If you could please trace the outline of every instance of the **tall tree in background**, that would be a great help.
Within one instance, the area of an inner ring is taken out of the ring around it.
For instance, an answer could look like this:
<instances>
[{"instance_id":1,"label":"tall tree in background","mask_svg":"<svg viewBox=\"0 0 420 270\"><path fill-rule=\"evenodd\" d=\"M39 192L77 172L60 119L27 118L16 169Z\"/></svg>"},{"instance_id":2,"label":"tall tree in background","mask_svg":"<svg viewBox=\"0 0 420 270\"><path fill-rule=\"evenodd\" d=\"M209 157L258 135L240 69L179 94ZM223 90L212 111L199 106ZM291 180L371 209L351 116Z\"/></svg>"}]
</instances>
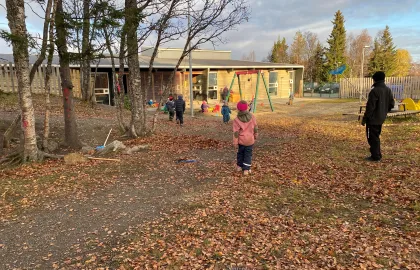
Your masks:
<instances>
[{"instance_id":1,"label":"tall tree in background","mask_svg":"<svg viewBox=\"0 0 420 270\"><path fill-rule=\"evenodd\" d=\"M410 54L407 50L403 49L398 49L396 50L395 65L395 70L393 76L400 77L404 77L409 75L411 67L412 67L412 58Z\"/></svg>"},{"instance_id":2,"label":"tall tree in background","mask_svg":"<svg viewBox=\"0 0 420 270\"><path fill-rule=\"evenodd\" d=\"M14 61L18 83L18 89L21 114L21 126L23 133L23 162L32 161L36 161L38 158L38 151L36 139L35 124L35 117L30 87L29 56L28 52L29 46L28 36L25 19L25 2L22 0L6 0L7 18L9 22L9 26L11 33L11 40L13 47L13 53Z\"/></svg>"},{"instance_id":3,"label":"tall tree in background","mask_svg":"<svg viewBox=\"0 0 420 270\"><path fill-rule=\"evenodd\" d=\"M287 45L286 40L284 37L280 41L280 37L278 37L278 39L274 44L267 58L269 62L276 63L287 63L289 60L288 50L289 46Z\"/></svg>"},{"instance_id":4,"label":"tall tree in background","mask_svg":"<svg viewBox=\"0 0 420 270\"><path fill-rule=\"evenodd\" d=\"M294 40L289 49L289 58L290 63L295 64L304 64L305 57L306 43L305 39L301 31L297 31L295 35Z\"/></svg>"},{"instance_id":5,"label":"tall tree in background","mask_svg":"<svg viewBox=\"0 0 420 270\"><path fill-rule=\"evenodd\" d=\"M90 0L83 0L83 17L82 38L82 42L81 61L82 59L81 68L81 85L82 99L87 102L89 98L90 88L91 67L90 62L91 62L90 58L91 50L90 33L91 29L90 22Z\"/></svg>"},{"instance_id":6,"label":"tall tree in background","mask_svg":"<svg viewBox=\"0 0 420 270\"><path fill-rule=\"evenodd\" d=\"M76 149L80 148L81 144L79 140L76 119L76 114L74 109L73 92L73 84L71 80L70 69L70 55L67 46L67 36L68 38L67 28L64 21L65 16L63 8L63 0L58 0L55 20L56 22L56 44L59 56L60 68L61 84L63 95L65 139L65 143L69 146Z\"/></svg>"},{"instance_id":7,"label":"tall tree in background","mask_svg":"<svg viewBox=\"0 0 420 270\"><path fill-rule=\"evenodd\" d=\"M388 26L386 26L385 30L378 33L378 37L375 39L373 51L372 51L369 64L369 71L370 75L379 70L385 72L386 76L393 76L395 69L395 63L396 51L395 46L393 43L393 39Z\"/></svg>"},{"instance_id":8,"label":"tall tree in background","mask_svg":"<svg viewBox=\"0 0 420 270\"><path fill-rule=\"evenodd\" d=\"M361 66L362 63L363 51L365 55L364 67L363 69L365 73L368 71L367 66L369 61L367 61L370 49L363 47L372 45L372 38L368 32L365 28L359 35L355 37L351 34L348 38L347 62L349 71L349 77L364 77L365 74L361 74L362 70Z\"/></svg>"},{"instance_id":9,"label":"tall tree in background","mask_svg":"<svg viewBox=\"0 0 420 270\"><path fill-rule=\"evenodd\" d=\"M420 63L418 62L416 63L412 63L411 66L409 74L409 76L420 76Z\"/></svg>"},{"instance_id":10,"label":"tall tree in background","mask_svg":"<svg viewBox=\"0 0 420 270\"><path fill-rule=\"evenodd\" d=\"M325 68L329 71L335 69L339 66L346 64L346 59L345 55L346 47L346 32L344 24L345 20L343 15L339 9L335 14L335 17L333 23L333 29L327 41L329 46L326 52L326 58L327 62ZM327 74L327 81L333 81L334 78L329 74Z\"/></svg>"},{"instance_id":11,"label":"tall tree in background","mask_svg":"<svg viewBox=\"0 0 420 270\"><path fill-rule=\"evenodd\" d=\"M319 40L316 34L309 31L308 31L303 34L303 36L305 41L304 62L305 67L306 71L304 74L304 80L307 81L314 81L315 64L316 56L316 50L319 44Z\"/></svg>"},{"instance_id":12,"label":"tall tree in background","mask_svg":"<svg viewBox=\"0 0 420 270\"><path fill-rule=\"evenodd\" d=\"M247 61L255 62L256 61L256 57L255 52L253 49L249 54L245 55L247 54L243 54L242 59L242 60Z\"/></svg>"},{"instance_id":13,"label":"tall tree in background","mask_svg":"<svg viewBox=\"0 0 420 270\"><path fill-rule=\"evenodd\" d=\"M313 70L312 77L312 81L320 83L326 81L326 71L324 66L325 62L325 53L324 49L320 43L318 42L315 49L314 55L312 56Z\"/></svg>"}]
</instances>

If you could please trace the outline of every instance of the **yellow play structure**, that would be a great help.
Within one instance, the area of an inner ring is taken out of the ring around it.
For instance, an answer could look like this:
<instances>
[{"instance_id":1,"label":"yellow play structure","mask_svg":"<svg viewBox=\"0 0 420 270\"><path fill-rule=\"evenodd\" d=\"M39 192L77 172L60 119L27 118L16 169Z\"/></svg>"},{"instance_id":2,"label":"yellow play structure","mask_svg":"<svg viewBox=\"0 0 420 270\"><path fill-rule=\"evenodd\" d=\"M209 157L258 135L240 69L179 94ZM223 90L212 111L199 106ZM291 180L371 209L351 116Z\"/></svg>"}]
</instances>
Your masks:
<instances>
[{"instance_id":1,"label":"yellow play structure","mask_svg":"<svg viewBox=\"0 0 420 270\"><path fill-rule=\"evenodd\" d=\"M406 110L415 111L419 111L420 109L420 99L416 104L414 100L410 98L406 98L400 103L405 103ZM404 108L400 108L403 106L401 104L399 109L401 110Z\"/></svg>"}]
</instances>

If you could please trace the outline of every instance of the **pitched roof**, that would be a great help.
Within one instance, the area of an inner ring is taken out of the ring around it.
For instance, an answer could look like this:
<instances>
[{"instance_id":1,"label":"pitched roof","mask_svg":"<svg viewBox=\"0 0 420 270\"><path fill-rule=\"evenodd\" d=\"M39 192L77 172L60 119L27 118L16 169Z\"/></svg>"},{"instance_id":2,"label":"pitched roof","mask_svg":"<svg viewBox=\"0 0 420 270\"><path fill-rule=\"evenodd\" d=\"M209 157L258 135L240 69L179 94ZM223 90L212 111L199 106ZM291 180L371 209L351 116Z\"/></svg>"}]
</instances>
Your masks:
<instances>
[{"instance_id":1,"label":"pitched roof","mask_svg":"<svg viewBox=\"0 0 420 270\"><path fill-rule=\"evenodd\" d=\"M206 68L215 69L248 69L271 68L275 68L279 69L284 68L303 68L303 65L277 63L245 61L241 60L226 60L204 59L196 59L192 58L192 65L193 69L202 69ZM154 64L154 68L171 69L175 68L178 61L177 59L156 58ZM140 68L149 68L150 56L139 56ZM13 62L13 54L0 54L0 64L5 64L9 62ZM110 57L100 59L98 67L107 68L112 66ZM182 61L179 67L181 69L188 69L189 67L188 57ZM31 54L29 61L31 65L37 60L37 56ZM54 54L53 65L55 66L59 66L58 56ZM119 60L115 58L115 65L119 67ZM92 62L91 66L96 68L97 62ZM79 64L71 64L70 67L79 67ZM42 63L46 65L46 60Z\"/></svg>"}]
</instances>

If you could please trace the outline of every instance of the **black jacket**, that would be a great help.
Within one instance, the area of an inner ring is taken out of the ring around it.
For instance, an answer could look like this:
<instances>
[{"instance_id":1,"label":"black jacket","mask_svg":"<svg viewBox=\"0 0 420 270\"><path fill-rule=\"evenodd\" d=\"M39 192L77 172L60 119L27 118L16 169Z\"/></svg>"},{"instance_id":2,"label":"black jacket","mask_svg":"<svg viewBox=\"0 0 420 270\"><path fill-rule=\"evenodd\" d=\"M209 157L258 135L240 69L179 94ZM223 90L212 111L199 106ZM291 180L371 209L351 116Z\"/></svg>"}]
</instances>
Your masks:
<instances>
[{"instance_id":1,"label":"black jacket","mask_svg":"<svg viewBox=\"0 0 420 270\"><path fill-rule=\"evenodd\" d=\"M180 112L185 112L185 101L181 98L183 97L178 97L178 98L175 102L175 111Z\"/></svg>"},{"instance_id":2,"label":"black jacket","mask_svg":"<svg viewBox=\"0 0 420 270\"><path fill-rule=\"evenodd\" d=\"M174 112L174 109L175 105L174 101L170 100L168 102L167 100L166 107L169 112Z\"/></svg>"},{"instance_id":3,"label":"black jacket","mask_svg":"<svg viewBox=\"0 0 420 270\"><path fill-rule=\"evenodd\" d=\"M364 117L368 125L382 125L386 118L388 112L393 108L395 104L392 92L390 88L386 86L385 81L379 81L374 83L368 97L368 100Z\"/></svg>"}]
</instances>

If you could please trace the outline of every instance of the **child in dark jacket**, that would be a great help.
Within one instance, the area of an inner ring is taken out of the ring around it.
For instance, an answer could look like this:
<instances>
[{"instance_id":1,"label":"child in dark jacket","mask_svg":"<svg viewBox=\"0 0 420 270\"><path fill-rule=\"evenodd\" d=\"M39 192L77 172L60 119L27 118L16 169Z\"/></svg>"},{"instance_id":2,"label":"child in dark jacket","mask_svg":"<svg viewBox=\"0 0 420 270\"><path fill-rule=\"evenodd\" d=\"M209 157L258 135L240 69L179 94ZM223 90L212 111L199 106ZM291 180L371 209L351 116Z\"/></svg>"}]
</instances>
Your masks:
<instances>
[{"instance_id":1,"label":"child in dark jacket","mask_svg":"<svg viewBox=\"0 0 420 270\"><path fill-rule=\"evenodd\" d=\"M173 98L171 95L166 103L166 107L169 113L169 121L173 121L174 116L175 112L175 104L173 100Z\"/></svg>"},{"instance_id":2,"label":"child in dark jacket","mask_svg":"<svg viewBox=\"0 0 420 270\"><path fill-rule=\"evenodd\" d=\"M175 110L177 121L180 125L182 127L184 122L183 120L183 116L186 107L185 102L182 95L179 95L177 100L175 102Z\"/></svg>"},{"instance_id":3,"label":"child in dark jacket","mask_svg":"<svg viewBox=\"0 0 420 270\"><path fill-rule=\"evenodd\" d=\"M244 175L248 175L251 171L252 158L253 146L258 135L258 128L255 116L248 111L248 106L247 102L242 100L237 104L238 113L237 118L234 119L233 124L233 133L234 131L233 142L235 147L238 147L237 158L237 171L243 171Z\"/></svg>"},{"instance_id":4,"label":"child in dark jacket","mask_svg":"<svg viewBox=\"0 0 420 270\"><path fill-rule=\"evenodd\" d=\"M229 124L228 123L230 119L231 110L230 109L227 102L225 101L224 100L224 105L222 106L221 113L223 116L223 121L225 124Z\"/></svg>"}]
</instances>

